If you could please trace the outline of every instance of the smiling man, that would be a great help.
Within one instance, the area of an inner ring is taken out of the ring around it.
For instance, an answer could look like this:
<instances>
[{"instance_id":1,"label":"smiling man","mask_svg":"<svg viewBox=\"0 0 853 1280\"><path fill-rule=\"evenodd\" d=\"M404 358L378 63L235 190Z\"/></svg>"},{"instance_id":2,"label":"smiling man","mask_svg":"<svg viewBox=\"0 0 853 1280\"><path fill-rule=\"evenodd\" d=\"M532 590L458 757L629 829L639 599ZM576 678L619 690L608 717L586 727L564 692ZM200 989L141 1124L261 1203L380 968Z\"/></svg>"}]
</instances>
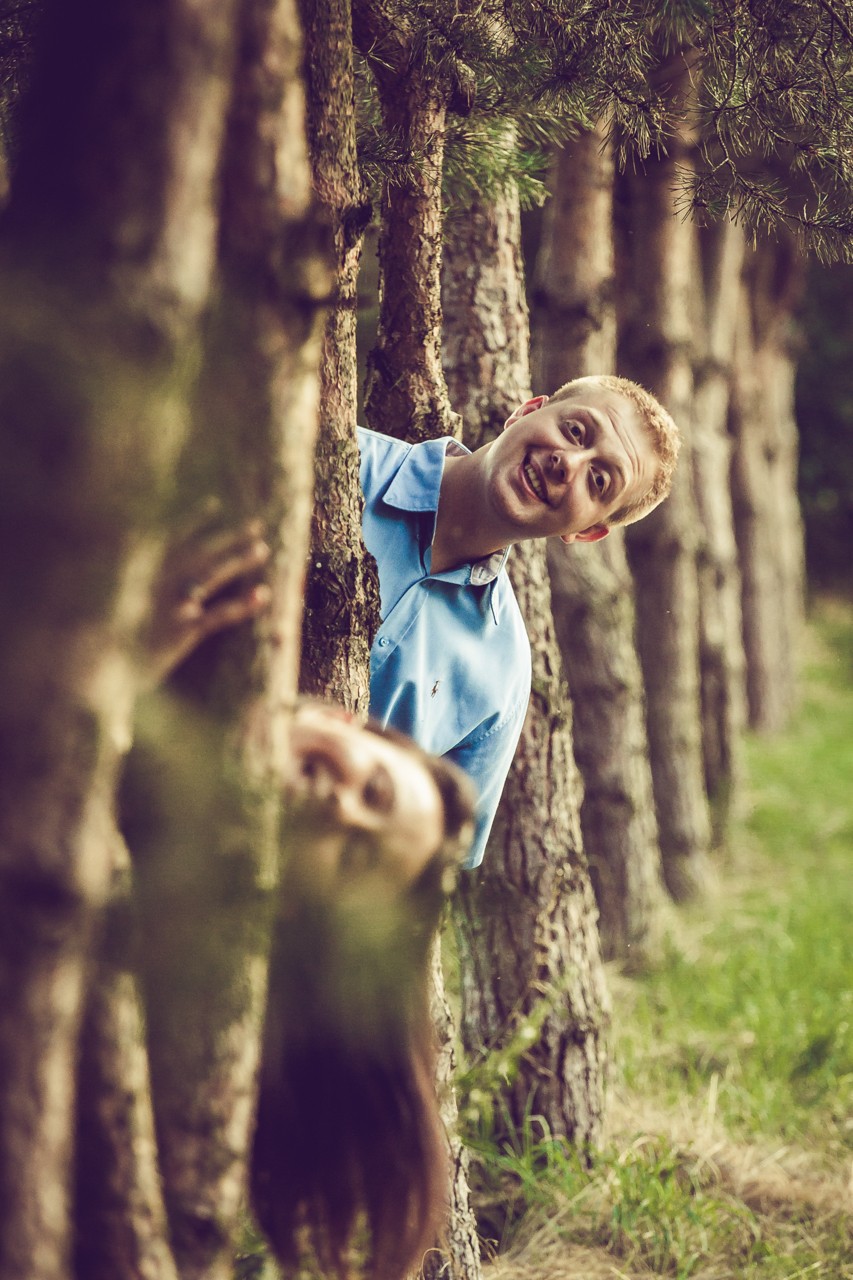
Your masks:
<instances>
[{"instance_id":1,"label":"smiling man","mask_svg":"<svg viewBox=\"0 0 853 1280\"><path fill-rule=\"evenodd\" d=\"M599 541L612 527L637 521L659 504L669 492L679 447L679 433L669 414L647 391L623 378L605 376L573 380L553 395L530 398L511 414L500 437L472 453L449 437L413 445L359 428L364 540L379 569L382 621L371 652L371 716L411 736L425 750L451 759L468 773L478 787L477 832L467 866L476 867L480 861L522 726L530 692L530 650L524 626L504 565L511 543L542 537L558 537L565 543Z\"/></svg>"}]
</instances>

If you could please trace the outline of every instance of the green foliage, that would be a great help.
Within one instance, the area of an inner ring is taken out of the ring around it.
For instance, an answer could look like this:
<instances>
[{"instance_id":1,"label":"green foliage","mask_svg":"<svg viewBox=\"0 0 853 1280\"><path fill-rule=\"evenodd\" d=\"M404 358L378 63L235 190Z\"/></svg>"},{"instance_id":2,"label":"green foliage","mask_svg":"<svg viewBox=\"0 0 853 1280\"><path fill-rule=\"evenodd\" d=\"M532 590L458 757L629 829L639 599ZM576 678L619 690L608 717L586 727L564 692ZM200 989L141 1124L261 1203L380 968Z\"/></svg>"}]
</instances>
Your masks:
<instances>
[{"instance_id":1,"label":"green foliage","mask_svg":"<svg viewBox=\"0 0 853 1280\"><path fill-rule=\"evenodd\" d=\"M805 674L805 694L797 719L785 735L749 742L750 805L741 820L733 862L721 871L721 894L682 912L685 940L649 976L620 980L615 989L614 1089L625 1110L617 1135L592 1161L549 1134L538 1116L528 1114L519 1132L500 1124L491 1130L486 1109L480 1108L470 1141L475 1154L474 1188L482 1230L500 1249L520 1258L518 1274L549 1275L548 1250L561 1276L586 1274L563 1261L572 1245L596 1248L618 1261L612 1272L701 1280L789 1280L801 1274L853 1278L851 1230L839 1192L826 1199L753 1193L745 1203L731 1167L739 1152L787 1152L835 1174L835 1187L847 1176L853 1144L853 1003L850 979L850 922L853 917L853 882L849 864L853 823L853 608L825 605L812 629L813 659Z\"/></svg>"},{"instance_id":2,"label":"green foliage","mask_svg":"<svg viewBox=\"0 0 853 1280\"><path fill-rule=\"evenodd\" d=\"M853 1152L853 994L850 981L850 922L853 917L853 883L849 863L853 821L853 690L850 686L849 621L840 630L848 646L846 658L839 658L838 628L824 621L820 630L827 646L822 662L809 673L808 691L792 729L777 739L750 743L751 805L740 838L755 860L755 871L737 901L704 926L697 909L695 927L706 928L700 961L678 953L643 985L637 1005L635 1033L621 1045L627 1080L638 1087L703 1094L713 1087L717 1111L724 1121L753 1133L774 1132L787 1141L819 1141L835 1154Z\"/></svg>"},{"instance_id":3,"label":"green foliage","mask_svg":"<svg viewBox=\"0 0 853 1280\"><path fill-rule=\"evenodd\" d=\"M764 0L758 3L714 3L708 16L698 20L691 40L700 56L698 126L703 164L692 193L694 206L715 216L725 214L742 223L753 237L782 223L801 235L819 256L850 258L853 227L853 171L851 167L853 68L853 37L850 4L815 1L793 5L786 0Z\"/></svg>"},{"instance_id":4,"label":"green foliage","mask_svg":"<svg viewBox=\"0 0 853 1280\"><path fill-rule=\"evenodd\" d=\"M793 6L786 0L492 0L464 9L441 0L427 4L398 0L393 9L398 23L411 33L412 62L427 67L443 85L453 114L447 137L447 198L465 202L473 192L486 196L517 180L526 204L540 202L547 148L598 121L606 121L621 166L667 150L677 135L695 135L701 158L697 173L685 175L683 205L705 217L731 217L755 237L781 225L791 228L822 258L850 258L853 253L853 21L849 0L810 0ZM382 150L364 136L365 155ZM381 61L384 53L377 47L368 58Z\"/></svg>"}]
</instances>

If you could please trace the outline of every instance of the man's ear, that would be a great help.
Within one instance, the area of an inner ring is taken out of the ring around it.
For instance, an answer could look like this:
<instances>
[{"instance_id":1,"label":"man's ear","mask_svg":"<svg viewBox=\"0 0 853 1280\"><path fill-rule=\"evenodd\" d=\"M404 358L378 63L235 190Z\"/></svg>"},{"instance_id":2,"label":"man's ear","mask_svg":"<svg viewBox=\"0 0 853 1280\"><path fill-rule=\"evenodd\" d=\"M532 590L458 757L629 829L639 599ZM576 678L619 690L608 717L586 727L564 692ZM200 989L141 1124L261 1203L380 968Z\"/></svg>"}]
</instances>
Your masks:
<instances>
[{"instance_id":1,"label":"man's ear","mask_svg":"<svg viewBox=\"0 0 853 1280\"><path fill-rule=\"evenodd\" d=\"M524 402L515 409L506 420L504 424L504 431L522 417L543 407L549 401L549 396L545 395L541 395L531 398Z\"/></svg>"},{"instance_id":2,"label":"man's ear","mask_svg":"<svg viewBox=\"0 0 853 1280\"><path fill-rule=\"evenodd\" d=\"M574 542L584 542L591 543L596 542L608 536L610 530L609 526L598 524L592 526L585 530L576 533L565 535L560 535L561 541L566 544L570 544Z\"/></svg>"}]
</instances>

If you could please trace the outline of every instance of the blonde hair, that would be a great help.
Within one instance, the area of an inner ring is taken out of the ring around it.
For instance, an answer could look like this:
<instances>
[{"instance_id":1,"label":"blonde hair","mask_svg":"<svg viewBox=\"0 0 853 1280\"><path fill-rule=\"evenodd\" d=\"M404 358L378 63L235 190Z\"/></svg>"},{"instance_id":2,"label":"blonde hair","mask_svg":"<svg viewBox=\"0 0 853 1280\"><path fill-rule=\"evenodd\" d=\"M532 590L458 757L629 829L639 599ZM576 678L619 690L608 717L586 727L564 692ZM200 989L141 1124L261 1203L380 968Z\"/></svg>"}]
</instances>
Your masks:
<instances>
[{"instance_id":1,"label":"blonde hair","mask_svg":"<svg viewBox=\"0 0 853 1280\"><path fill-rule=\"evenodd\" d=\"M670 414L650 392L634 381L615 375L594 375L574 379L560 387L551 397L551 402L565 399L593 384L622 395L638 409L659 463L652 485L641 498L614 513L607 520L608 526L625 525L639 520L666 498L670 491L681 443L680 431Z\"/></svg>"}]
</instances>

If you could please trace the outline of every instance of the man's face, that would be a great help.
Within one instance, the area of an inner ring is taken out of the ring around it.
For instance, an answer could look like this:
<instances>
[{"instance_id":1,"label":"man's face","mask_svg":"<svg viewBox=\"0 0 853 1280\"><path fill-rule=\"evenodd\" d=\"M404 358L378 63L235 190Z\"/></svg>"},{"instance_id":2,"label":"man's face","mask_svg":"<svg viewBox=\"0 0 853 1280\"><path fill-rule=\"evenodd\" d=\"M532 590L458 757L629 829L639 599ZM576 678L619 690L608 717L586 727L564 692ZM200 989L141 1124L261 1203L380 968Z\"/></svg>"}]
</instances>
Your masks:
<instances>
[{"instance_id":1,"label":"man's face","mask_svg":"<svg viewBox=\"0 0 853 1280\"><path fill-rule=\"evenodd\" d=\"M569 398L550 402L546 396L527 401L508 419L503 434L488 447L488 493L492 513L507 524L506 542L556 535L565 542L597 540L608 532L608 520L614 513L641 498L652 486L659 464L637 407L621 394L592 383Z\"/></svg>"},{"instance_id":2,"label":"man's face","mask_svg":"<svg viewBox=\"0 0 853 1280\"><path fill-rule=\"evenodd\" d=\"M299 877L320 891L366 878L375 879L382 892L394 897L414 881L440 846L444 833L444 808L438 788L417 753L364 728L342 709L325 704L307 703L297 709L291 732L292 774L288 790L304 816L304 828L309 834L294 855L305 861L299 868Z\"/></svg>"}]
</instances>

